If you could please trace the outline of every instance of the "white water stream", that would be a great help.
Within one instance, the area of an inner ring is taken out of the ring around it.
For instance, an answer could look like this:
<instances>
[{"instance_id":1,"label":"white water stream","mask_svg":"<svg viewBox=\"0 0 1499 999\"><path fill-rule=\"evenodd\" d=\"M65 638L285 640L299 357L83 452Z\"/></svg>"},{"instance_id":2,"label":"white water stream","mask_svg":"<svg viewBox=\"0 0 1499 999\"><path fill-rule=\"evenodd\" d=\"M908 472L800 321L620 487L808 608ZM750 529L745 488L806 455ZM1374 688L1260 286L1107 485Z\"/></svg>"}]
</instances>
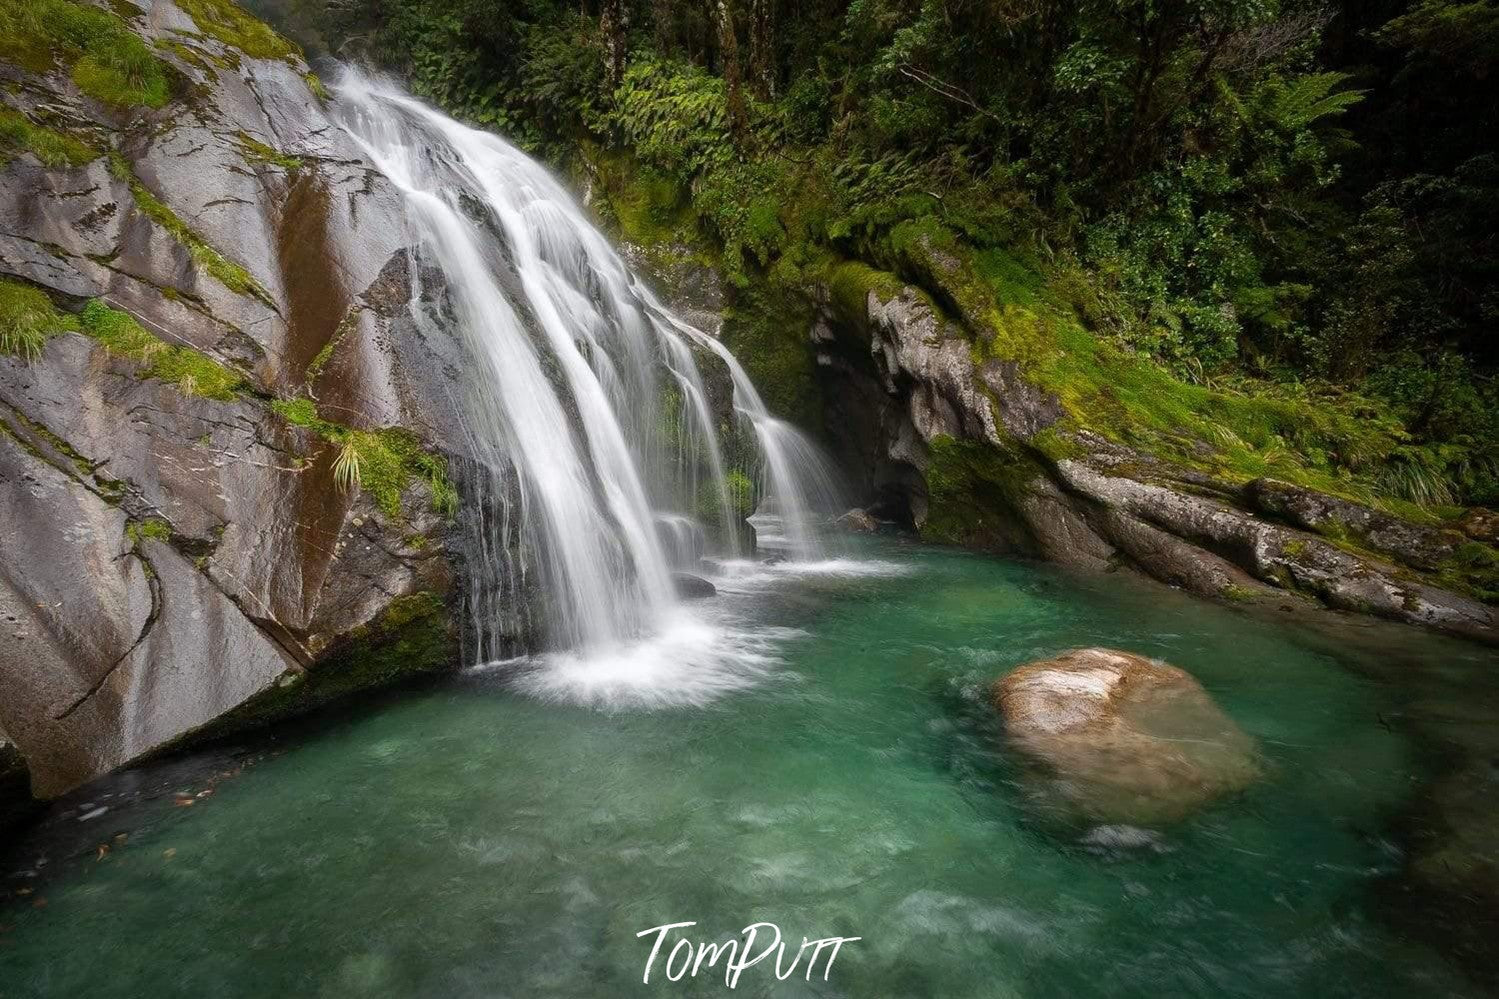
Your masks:
<instances>
[{"instance_id":1,"label":"white water stream","mask_svg":"<svg viewBox=\"0 0 1499 999\"><path fill-rule=\"evenodd\" d=\"M510 656L499 621L525 593L540 593L552 683L582 670L606 683L655 687L648 677L663 670L689 672L726 655L753 669L764 663L764 636L733 636L713 623L713 610L684 610L674 593L673 570L697 570L704 547L726 557L743 556L735 489L754 481L765 515L763 540L796 563L822 557L817 524L836 500L832 481L818 449L793 427L771 416L743 368L721 342L674 315L636 278L563 187L540 165L496 135L466 127L415 99L387 80L348 70L337 88L347 127L375 166L403 193L424 263L439 270L472 367L465 374L466 441L481 470L464 500L489 512L470 564L477 662ZM714 364L728 369L735 413L715 417L706 374ZM724 437L742 433L759 455L728 467ZM699 674L694 684L734 684Z\"/></svg>"}]
</instances>

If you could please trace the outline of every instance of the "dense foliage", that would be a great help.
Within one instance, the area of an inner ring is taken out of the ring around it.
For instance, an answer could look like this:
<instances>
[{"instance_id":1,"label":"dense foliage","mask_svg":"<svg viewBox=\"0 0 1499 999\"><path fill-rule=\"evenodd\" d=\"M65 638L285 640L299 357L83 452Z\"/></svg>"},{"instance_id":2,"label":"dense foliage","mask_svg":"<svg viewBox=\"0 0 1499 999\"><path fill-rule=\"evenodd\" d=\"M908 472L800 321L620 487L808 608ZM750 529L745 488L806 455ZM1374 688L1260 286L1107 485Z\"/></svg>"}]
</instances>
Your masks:
<instances>
[{"instance_id":1,"label":"dense foliage","mask_svg":"<svg viewBox=\"0 0 1499 999\"><path fill-rule=\"evenodd\" d=\"M1301 413L1340 411L1332 420L1383 427L1375 453L1390 492L1421 502L1499 501L1499 400L1493 376L1499 353L1491 329L1499 313L1499 160L1487 111L1499 104L1499 2L1445 0L933 0L615 0L490 2L486 0L265 0L331 39L342 55L362 55L404 73L418 89L470 119L501 129L564 167L583 150L629 150L634 192L613 202L632 227L711 235L733 282L791 282L831 258L858 258L899 272L901 233L939 231L980 256L994 250L1038 275L1084 319L1092 336L1153 359L1177 380L1230 393L1315 401ZM1351 438L1324 444L1330 452L1360 450ZM1341 475L1361 460L1332 454ZM1290 427L1270 441L1299 446Z\"/></svg>"}]
</instances>

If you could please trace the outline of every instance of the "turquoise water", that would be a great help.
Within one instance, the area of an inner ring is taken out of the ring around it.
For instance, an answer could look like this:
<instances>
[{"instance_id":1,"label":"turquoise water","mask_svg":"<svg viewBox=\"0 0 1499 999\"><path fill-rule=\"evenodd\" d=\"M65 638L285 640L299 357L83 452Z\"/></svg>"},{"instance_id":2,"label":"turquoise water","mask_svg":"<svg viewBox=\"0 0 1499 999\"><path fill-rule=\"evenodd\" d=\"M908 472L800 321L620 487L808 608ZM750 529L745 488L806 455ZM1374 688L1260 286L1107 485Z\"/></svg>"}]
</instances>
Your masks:
<instances>
[{"instance_id":1,"label":"turquoise water","mask_svg":"<svg viewBox=\"0 0 1499 999\"><path fill-rule=\"evenodd\" d=\"M0 996L583 996L728 994L721 972L667 982L659 963L643 986L649 927L693 919L693 939L728 939L752 921L773 921L792 939L853 935L830 971L778 982L767 961L744 971L733 994L789 996L1341 996L1481 994L1459 966L1383 918L1380 899L1407 863L1396 828L1434 777L1430 737L1407 718L1409 705L1460 696L1467 720L1498 717L1484 651L1402 632L1375 656L1333 656L1341 640L1315 639L1123 577L1079 581L1044 568L888 541L871 542L863 563L809 574L782 567L727 585L712 613L748 629L774 623L780 659L696 706L608 711L516 692L511 669L474 673L302 731L186 808L163 796L92 819L101 842L128 831L108 854L56 857L36 893L0 912ZM1098 643L1159 656L1191 671L1261 747L1267 775L1250 790L1164 830L1090 829L1049 810L1006 756L983 691L1011 666L1071 647Z\"/></svg>"}]
</instances>

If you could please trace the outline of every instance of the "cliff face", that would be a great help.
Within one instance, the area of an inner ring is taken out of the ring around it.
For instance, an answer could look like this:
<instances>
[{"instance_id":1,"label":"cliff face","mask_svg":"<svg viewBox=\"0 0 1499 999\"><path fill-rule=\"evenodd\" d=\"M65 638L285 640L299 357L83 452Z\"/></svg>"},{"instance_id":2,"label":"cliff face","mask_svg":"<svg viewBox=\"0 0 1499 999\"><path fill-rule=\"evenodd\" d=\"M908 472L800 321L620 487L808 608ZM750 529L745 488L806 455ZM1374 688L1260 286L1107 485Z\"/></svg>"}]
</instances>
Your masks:
<instances>
[{"instance_id":1,"label":"cliff face","mask_svg":"<svg viewBox=\"0 0 1499 999\"><path fill-rule=\"evenodd\" d=\"M34 793L47 797L203 730L307 707L341 691L456 662L456 638L445 606L453 600L453 496L442 428L455 426L457 344L413 321L412 288L422 288L418 308L441 314L442 286L417 280L393 194L331 118L321 86L293 48L223 0L98 5L49 0L46 16L0 49L4 135L0 143L0 278L6 351L0 361L0 724L29 767ZM145 43L108 87L97 78L113 65L98 38L118 51L131 37ZM52 30L65 16L90 26L91 34Z\"/></svg>"},{"instance_id":2,"label":"cliff face","mask_svg":"<svg viewBox=\"0 0 1499 999\"><path fill-rule=\"evenodd\" d=\"M1043 558L1088 571L1123 566L1206 596L1246 603L1286 604L1286 598L1418 624L1487 642L1499 642L1499 616L1486 597L1496 559L1493 516L1481 510L1444 525L1419 524L1348 499L1263 476L1247 479L1208 470L1217 450L1185 424L1168 428L1179 447L1204 459L1201 465L1170 460L1092 429L1097 412L1045 384L1031 346L1006 337L1001 310L982 318L966 307L964 262L928 247L921 251L925 284L947 297L946 307L925 290L859 264L840 264L816 296L823 304L811 334L827 396L844 414L829 421L843 459L861 476L874 513L907 523L934 540Z\"/></svg>"}]
</instances>

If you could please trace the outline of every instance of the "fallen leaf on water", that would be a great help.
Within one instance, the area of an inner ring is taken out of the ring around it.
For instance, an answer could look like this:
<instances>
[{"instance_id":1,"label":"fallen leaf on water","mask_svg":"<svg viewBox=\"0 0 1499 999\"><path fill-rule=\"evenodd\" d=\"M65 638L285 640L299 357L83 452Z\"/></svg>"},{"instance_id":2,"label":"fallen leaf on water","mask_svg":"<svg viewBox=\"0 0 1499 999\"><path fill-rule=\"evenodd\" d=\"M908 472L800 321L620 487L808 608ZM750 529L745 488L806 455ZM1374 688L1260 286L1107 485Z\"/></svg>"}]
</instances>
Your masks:
<instances>
[{"instance_id":1,"label":"fallen leaf on water","mask_svg":"<svg viewBox=\"0 0 1499 999\"><path fill-rule=\"evenodd\" d=\"M164 859L171 859L176 855L176 848L167 848L163 853Z\"/></svg>"},{"instance_id":2,"label":"fallen leaf on water","mask_svg":"<svg viewBox=\"0 0 1499 999\"><path fill-rule=\"evenodd\" d=\"M106 844L101 844L97 850L96 860L101 861L110 853L110 847Z\"/></svg>"},{"instance_id":3,"label":"fallen leaf on water","mask_svg":"<svg viewBox=\"0 0 1499 999\"><path fill-rule=\"evenodd\" d=\"M190 797L186 798L179 798L175 799L174 804L177 807L190 807L195 804L196 799Z\"/></svg>"},{"instance_id":4,"label":"fallen leaf on water","mask_svg":"<svg viewBox=\"0 0 1499 999\"><path fill-rule=\"evenodd\" d=\"M114 840L117 843L124 843L128 838L128 834L123 832L115 835Z\"/></svg>"},{"instance_id":5,"label":"fallen leaf on water","mask_svg":"<svg viewBox=\"0 0 1499 999\"><path fill-rule=\"evenodd\" d=\"M23 887L16 889L16 893L21 896L28 896L33 893L33 889L29 887Z\"/></svg>"}]
</instances>

